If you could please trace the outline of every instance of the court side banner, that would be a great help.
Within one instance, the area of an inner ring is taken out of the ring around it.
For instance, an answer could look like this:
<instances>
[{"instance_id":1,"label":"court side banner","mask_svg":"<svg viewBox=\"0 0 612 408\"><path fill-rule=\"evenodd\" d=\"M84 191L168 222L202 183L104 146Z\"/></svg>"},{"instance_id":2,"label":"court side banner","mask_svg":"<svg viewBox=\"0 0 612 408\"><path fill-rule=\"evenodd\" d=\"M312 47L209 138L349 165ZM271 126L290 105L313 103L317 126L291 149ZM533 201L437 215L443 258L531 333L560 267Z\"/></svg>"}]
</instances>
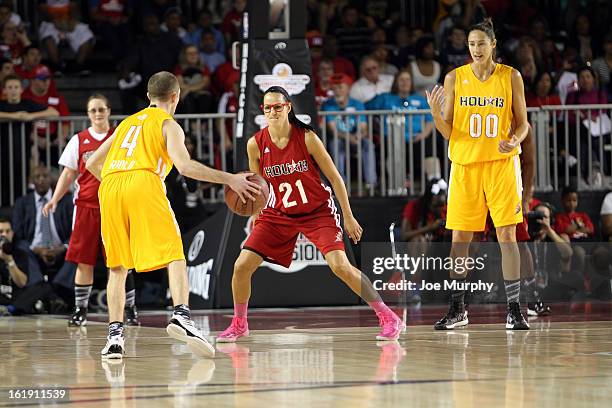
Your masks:
<instances>
[{"instance_id":1,"label":"court side banner","mask_svg":"<svg viewBox=\"0 0 612 408\"><path fill-rule=\"evenodd\" d=\"M286 39L282 40L253 40L242 44L240 90L239 105L236 134L236 163L244 169L248 168L246 153L246 143L252 135L268 124L260 107L265 90L272 86L280 86L286 89L292 99L294 111L299 119L308 124L316 124L317 122L311 62L309 50L305 39Z\"/></svg>"},{"instance_id":2,"label":"court side banner","mask_svg":"<svg viewBox=\"0 0 612 408\"><path fill-rule=\"evenodd\" d=\"M190 306L194 309L205 309L214 307L214 297L218 271L222 263L220 257L224 227L228 212L227 208L222 208L209 218L193 228L183 236L183 244L185 249L190 293L189 298Z\"/></svg>"}]
</instances>

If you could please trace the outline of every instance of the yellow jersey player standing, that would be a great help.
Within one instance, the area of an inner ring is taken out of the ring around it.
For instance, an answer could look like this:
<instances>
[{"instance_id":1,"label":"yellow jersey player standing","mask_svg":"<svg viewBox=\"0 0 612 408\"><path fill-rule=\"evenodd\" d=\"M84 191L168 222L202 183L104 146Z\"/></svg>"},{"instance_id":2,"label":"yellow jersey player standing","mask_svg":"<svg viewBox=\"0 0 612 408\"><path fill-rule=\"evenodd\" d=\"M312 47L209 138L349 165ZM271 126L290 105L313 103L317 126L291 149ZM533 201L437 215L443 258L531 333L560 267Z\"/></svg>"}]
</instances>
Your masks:
<instances>
[{"instance_id":1,"label":"yellow jersey player standing","mask_svg":"<svg viewBox=\"0 0 612 408\"><path fill-rule=\"evenodd\" d=\"M449 156L452 163L450 177L446 228L453 230L452 239L451 258L469 257L469 246L475 231L484 231L487 213L490 213L495 226L502 256L502 267L508 304L506 329L525 330L530 328L521 313L519 302L520 280L520 257L515 235L516 224L522 222L522 188L519 156L521 143L527 135L529 129L522 77L517 70L494 61L496 42L492 21L488 19L469 30L468 45L473 62L455 69L445 76L444 87L436 86L427 97L436 126L445 139L449 140ZM452 286L449 313L434 325L434 329L447 330L469 324L464 302L466 273L451 272Z\"/></svg>"},{"instance_id":2,"label":"yellow jersey player standing","mask_svg":"<svg viewBox=\"0 0 612 408\"><path fill-rule=\"evenodd\" d=\"M180 97L180 90L177 78L172 73L161 71L152 76L147 84L147 95L151 102L149 107L123 120L109 139L91 156L86 165L87 169L100 180L99 197L101 216L101 231L110 270L107 292L109 315L109 329L107 343L101 352L102 358L121 359L124 351L123 314L125 299L124 285L128 269L135 268L139 273L167 267L169 276L169 284L175 310L167 327L168 334L174 338L186 342L197 356L214 357L214 349L202 336L191 319L188 304L189 292L186 265L180 231L166 194L164 180L174 164L182 175L203 181L227 184L243 199L252 199L259 191L258 185L246 179L254 173L231 174L212 169L192 160L184 144L185 135L182 129L172 118Z\"/></svg>"}]
</instances>

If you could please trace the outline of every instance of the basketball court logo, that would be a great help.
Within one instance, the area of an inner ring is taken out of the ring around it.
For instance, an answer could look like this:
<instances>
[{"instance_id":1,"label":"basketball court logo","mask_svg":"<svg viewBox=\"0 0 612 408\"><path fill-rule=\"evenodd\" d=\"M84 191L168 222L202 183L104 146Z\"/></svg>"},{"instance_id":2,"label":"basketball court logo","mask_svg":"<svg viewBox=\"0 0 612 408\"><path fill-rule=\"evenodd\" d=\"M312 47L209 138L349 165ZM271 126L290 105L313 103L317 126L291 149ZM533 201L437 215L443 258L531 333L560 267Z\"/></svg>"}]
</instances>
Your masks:
<instances>
[{"instance_id":1,"label":"basketball court logo","mask_svg":"<svg viewBox=\"0 0 612 408\"><path fill-rule=\"evenodd\" d=\"M192 242L189 248L188 255L188 259L191 263L192 262L196 259L200 252L204 241L205 235L204 231L200 230L194 237Z\"/></svg>"}]
</instances>

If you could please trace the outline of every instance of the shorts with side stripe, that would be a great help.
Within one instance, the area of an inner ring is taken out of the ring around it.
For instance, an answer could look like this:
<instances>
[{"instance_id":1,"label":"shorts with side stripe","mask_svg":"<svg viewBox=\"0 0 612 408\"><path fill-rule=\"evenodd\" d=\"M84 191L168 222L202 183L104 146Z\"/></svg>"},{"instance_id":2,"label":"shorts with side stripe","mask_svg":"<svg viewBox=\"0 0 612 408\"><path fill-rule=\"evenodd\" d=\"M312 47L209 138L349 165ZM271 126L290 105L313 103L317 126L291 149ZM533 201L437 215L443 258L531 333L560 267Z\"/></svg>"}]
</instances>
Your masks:
<instances>
[{"instance_id":1,"label":"shorts with side stripe","mask_svg":"<svg viewBox=\"0 0 612 408\"><path fill-rule=\"evenodd\" d=\"M489 211L495 227L514 225L523 222L522 205L522 185L520 163L518 154L505 159L492 161L472 163L467 165L452 163L448 195L448 203L446 228L451 230L468 231L484 231L488 211Z\"/></svg>"},{"instance_id":2,"label":"shorts with side stripe","mask_svg":"<svg viewBox=\"0 0 612 408\"><path fill-rule=\"evenodd\" d=\"M165 187L160 177L152 172L139 170L110 174L103 179L99 189L102 237L107 257L107 266L112 269L121 266L127 269L135 268L138 273L159 269L174 261L185 259L180 231L170 204L166 197Z\"/></svg>"},{"instance_id":3,"label":"shorts with side stripe","mask_svg":"<svg viewBox=\"0 0 612 408\"><path fill-rule=\"evenodd\" d=\"M303 233L305 237L313 243L319 250L324 255L333 250L345 250L343 235L343 231L340 225L340 217L329 206L325 205L311 213L301 216L290 217L275 210L264 210L255 222L252 231L242 247L262 256L266 261L275 263L285 267L289 267L293 259L294 250L299 233Z\"/></svg>"}]
</instances>

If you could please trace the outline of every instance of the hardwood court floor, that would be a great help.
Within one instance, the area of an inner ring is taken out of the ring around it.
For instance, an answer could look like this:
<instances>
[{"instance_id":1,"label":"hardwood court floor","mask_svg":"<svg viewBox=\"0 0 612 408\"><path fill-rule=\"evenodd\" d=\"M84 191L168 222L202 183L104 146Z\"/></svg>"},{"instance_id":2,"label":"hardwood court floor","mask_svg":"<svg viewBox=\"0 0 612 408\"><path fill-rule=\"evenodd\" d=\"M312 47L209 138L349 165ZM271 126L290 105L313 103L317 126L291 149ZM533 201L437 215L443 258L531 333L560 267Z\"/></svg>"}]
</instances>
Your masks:
<instances>
[{"instance_id":1,"label":"hardwood court floor","mask_svg":"<svg viewBox=\"0 0 612 408\"><path fill-rule=\"evenodd\" d=\"M365 308L327 308L264 310L250 312L251 337L236 344L217 345L217 355L212 361L193 358L185 346L169 338L162 327L168 318L168 313L147 313L142 318L146 326L126 330L127 355L120 364L101 363L99 353L105 342L106 324L91 321L85 330L67 329L65 317L0 317L0 407L38 406L40 400L9 400L9 389L66 387L70 398L46 402L77 407L261 407L506 407L608 407L612 398L612 303L583 303L570 305L553 305L553 317L530 320L532 330L527 332L507 332L503 329L504 306L471 306L470 314L471 323L467 328L450 332L435 332L430 325L445 312L445 307L426 307L409 310L409 328L399 342L375 342L374 337L377 332L375 316ZM205 332L214 335L230 321L226 310L197 313L196 322Z\"/></svg>"}]
</instances>

